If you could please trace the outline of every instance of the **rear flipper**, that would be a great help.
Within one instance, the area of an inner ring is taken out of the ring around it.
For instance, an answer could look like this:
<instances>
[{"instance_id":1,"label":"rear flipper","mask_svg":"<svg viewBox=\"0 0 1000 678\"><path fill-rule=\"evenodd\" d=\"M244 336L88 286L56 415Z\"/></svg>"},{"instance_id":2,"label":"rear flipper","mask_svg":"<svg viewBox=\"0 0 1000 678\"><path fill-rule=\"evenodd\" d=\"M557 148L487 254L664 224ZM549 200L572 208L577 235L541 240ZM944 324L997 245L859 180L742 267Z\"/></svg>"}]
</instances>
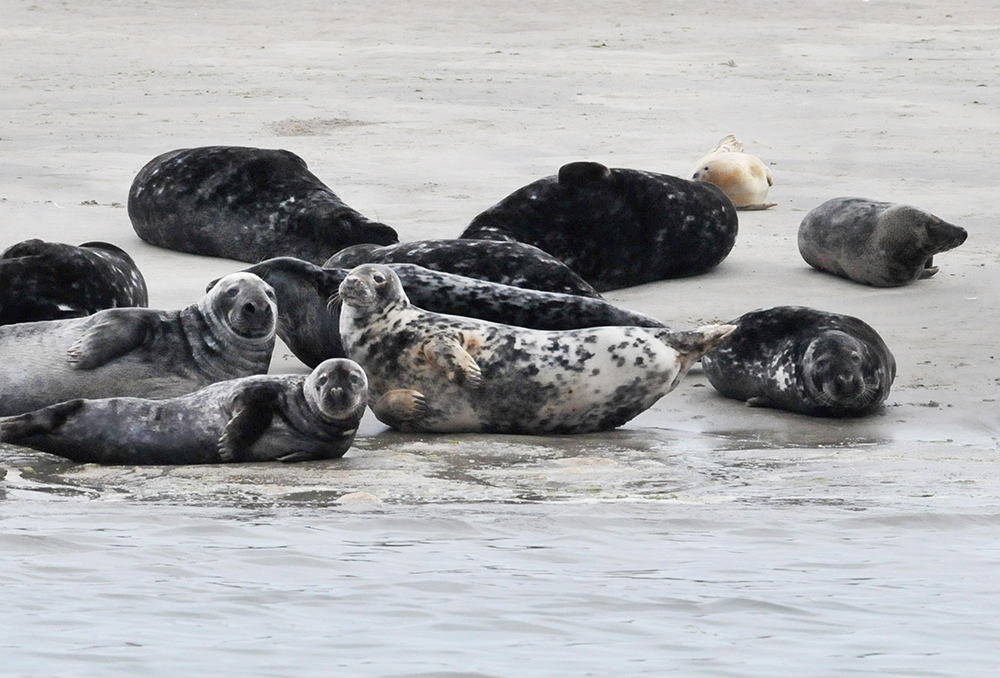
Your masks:
<instances>
[{"instance_id":1,"label":"rear flipper","mask_svg":"<svg viewBox=\"0 0 1000 678\"><path fill-rule=\"evenodd\" d=\"M21 415L0 419L0 442L17 444L34 436L51 434L61 426L69 416L78 411L85 404L83 399L75 399Z\"/></svg>"}]
</instances>

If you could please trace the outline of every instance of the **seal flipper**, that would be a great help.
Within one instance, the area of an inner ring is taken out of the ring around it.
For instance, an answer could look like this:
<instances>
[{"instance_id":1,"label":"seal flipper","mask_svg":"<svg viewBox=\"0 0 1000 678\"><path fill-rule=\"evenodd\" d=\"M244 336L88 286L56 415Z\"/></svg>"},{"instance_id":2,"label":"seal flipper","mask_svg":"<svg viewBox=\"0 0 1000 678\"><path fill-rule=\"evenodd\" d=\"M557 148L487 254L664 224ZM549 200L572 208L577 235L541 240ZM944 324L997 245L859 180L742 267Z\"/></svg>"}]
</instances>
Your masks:
<instances>
[{"instance_id":1,"label":"seal flipper","mask_svg":"<svg viewBox=\"0 0 1000 678\"><path fill-rule=\"evenodd\" d=\"M590 161L578 161L561 166L558 173L558 183L564 186L585 187L601 181L608 181L611 177L611 169L599 163Z\"/></svg>"},{"instance_id":2,"label":"seal flipper","mask_svg":"<svg viewBox=\"0 0 1000 678\"><path fill-rule=\"evenodd\" d=\"M923 271L921 272L920 279L925 279L933 276L939 271L938 267L933 265L933 255L926 260Z\"/></svg>"},{"instance_id":3,"label":"seal flipper","mask_svg":"<svg viewBox=\"0 0 1000 678\"><path fill-rule=\"evenodd\" d=\"M142 309L110 309L101 313L101 318L76 339L67 352L67 361L73 369L94 369L130 352L144 343L148 338L152 323L158 316L157 311Z\"/></svg>"},{"instance_id":4,"label":"seal flipper","mask_svg":"<svg viewBox=\"0 0 1000 678\"><path fill-rule=\"evenodd\" d=\"M275 412L281 405L279 397L280 391L266 384L246 388L234 398L232 414L218 443L218 450L221 462L241 461L240 456L246 452L270 427Z\"/></svg>"},{"instance_id":5,"label":"seal flipper","mask_svg":"<svg viewBox=\"0 0 1000 678\"><path fill-rule=\"evenodd\" d=\"M449 380L459 385L467 385L473 389L477 388L482 380L481 370L478 364L465 348L465 342L460 338L452 334L434 334L425 341L422 352L431 364L445 372Z\"/></svg>"},{"instance_id":6,"label":"seal flipper","mask_svg":"<svg viewBox=\"0 0 1000 678\"><path fill-rule=\"evenodd\" d=\"M61 426L69 416L79 410L84 404L84 399L75 399L40 409L36 411L0 420L0 442L18 444L26 439L34 436L51 434Z\"/></svg>"},{"instance_id":7,"label":"seal flipper","mask_svg":"<svg viewBox=\"0 0 1000 678\"><path fill-rule=\"evenodd\" d=\"M412 389L396 389L385 392L375 403L370 405L373 412L378 419L390 427L402 430L406 430L408 423L423 417L427 412L426 397L421 393Z\"/></svg>"}]
</instances>

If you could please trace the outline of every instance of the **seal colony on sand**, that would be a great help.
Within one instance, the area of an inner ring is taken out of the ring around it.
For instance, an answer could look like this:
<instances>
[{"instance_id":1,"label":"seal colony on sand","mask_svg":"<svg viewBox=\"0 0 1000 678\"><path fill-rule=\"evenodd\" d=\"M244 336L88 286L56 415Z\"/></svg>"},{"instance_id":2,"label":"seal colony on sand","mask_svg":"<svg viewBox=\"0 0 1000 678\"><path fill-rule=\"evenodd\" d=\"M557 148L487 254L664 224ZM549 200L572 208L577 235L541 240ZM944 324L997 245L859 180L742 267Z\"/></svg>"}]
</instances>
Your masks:
<instances>
[{"instance_id":1,"label":"seal colony on sand","mask_svg":"<svg viewBox=\"0 0 1000 678\"><path fill-rule=\"evenodd\" d=\"M857 198L837 198L825 202L808 213L801 222L798 233L798 247L803 259L814 268L862 283L878 287L903 286L934 275L939 270L933 263L933 256L959 246L967 239L967 231L920 209L908 205Z\"/></svg>"},{"instance_id":2,"label":"seal colony on sand","mask_svg":"<svg viewBox=\"0 0 1000 678\"><path fill-rule=\"evenodd\" d=\"M518 242L501 242L470 240L450 240L440 239L409 242L386 246L362 245L347 248L326 261L322 267L350 269L365 263L391 264L408 263L439 271L522 288L595 297L600 296L591 285L561 261L536 247Z\"/></svg>"},{"instance_id":3,"label":"seal colony on sand","mask_svg":"<svg viewBox=\"0 0 1000 678\"><path fill-rule=\"evenodd\" d=\"M218 381L267 372L275 340L276 307L273 290L257 276L237 272L226 277L198 303L179 311L128 308L104 310L87 317L0 326L0 354L5 359L0 365L0 415L19 414L75 398L135 397L166 398L188 393Z\"/></svg>"},{"instance_id":4,"label":"seal colony on sand","mask_svg":"<svg viewBox=\"0 0 1000 678\"><path fill-rule=\"evenodd\" d=\"M77 246L32 239L15 244L0 253L0 325L87 316L103 309L119 307L145 307L148 303L148 295L145 281L134 261L125 251L114 245L102 242L88 242Z\"/></svg>"},{"instance_id":5,"label":"seal colony on sand","mask_svg":"<svg viewBox=\"0 0 1000 678\"><path fill-rule=\"evenodd\" d=\"M347 205L310 171L303 159L289 151L241 147L213 146L174 150L158 156L145 165L133 180L128 199L128 214L138 236L153 245L183 252L233 259L253 263L276 256L293 256L319 264L344 247L359 243L391 244L399 241L396 232L388 226L368 219Z\"/></svg>"},{"instance_id":6,"label":"seal colony on sand","mask_svg":"<svg viewBox=\"0 0 1000 678\"><path fill-rule=\"evenodd\" d=\"M894 357L878 333L858 318L801 307L786 306L750 312L733 321L738 328L716 348L702 358L703 369L711 384L724 396L745 401L751 405L778 408L809 415L837 417L861 415L877 409L887 398L896 373Z\"/></svg>"},{"instance_id":7,"label":"seal colony on sand","mask_svg":"<svg viewBox=\"0 0 1000 678\"><path fill-rule=\"evenodd\" d=\"M664 328L606 327L564 331L539 331L424 311L411 305L394 270L384 265L363 265L352 270L341 285L341 334L348 356L362 365L368 375L372 410L382 422L397 429L416 431L557 434L594 432L611 429L626 423L675 388L695 360L735 329L729 325L713 326L692 332L672 332Z\"/></svg>"},{"instance_id":8,"label":"seal colony on sand","mask_svg":"<svg viewBox=\"0 0 1000 678\"><path fill-rule=\"evenodd\" d=\"M246 377L213 384L191 394L164 400L121 398L68 401L15 417L0 419L0 442L15 444L62 456L77 462L109 464L200 464L229 462L294 461L339 458L350 448L367 403L367 380L361 367L349 360L326 360L309 375L266 375Z\"/></svg>"},{"instance_id":9,"label":"seal colony on sand","mask_svg":"<svg viewBox=\"0 0 1000 678\"><path fill-rule=\"evenodd\" d=\"M666 279L690 276L706 272L724 260L735 243L739 220L732 202L714 185L633 169L609 168L595 162L576 162L562 166L557 174L526 185L475 217L459 238L521 242L536 246L565 263L600 292Z\"/></svg>"},{"instance_id":10,"label":"seal colony on sand","mask_svg":"<svg viewBox=\"0 0 1000 678\"><path fill-rule=\"evenodd\" d=\"M731 134L721 139L715 150L701 159L697 164L691 175L692 180L710 183L720 188L730 199L738 209L751 210L761 210L773 207L777 203L767 203L766 199L769 189L773 184L773 177L769 168L758 158L743 152L744 145Z\"/></svg>"}]
</instances>

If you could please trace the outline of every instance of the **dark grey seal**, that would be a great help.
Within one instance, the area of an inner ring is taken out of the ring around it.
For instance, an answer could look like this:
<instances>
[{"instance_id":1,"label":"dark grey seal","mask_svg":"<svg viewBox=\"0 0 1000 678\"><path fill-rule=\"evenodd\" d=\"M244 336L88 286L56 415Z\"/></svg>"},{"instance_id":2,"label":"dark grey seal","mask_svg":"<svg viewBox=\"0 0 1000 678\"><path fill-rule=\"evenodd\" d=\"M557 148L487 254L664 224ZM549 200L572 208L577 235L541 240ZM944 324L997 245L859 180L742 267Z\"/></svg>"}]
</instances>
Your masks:
<instances>
[{"instance_id":1,"label":"dark grey seal","mask_svg":"<svg viewBox=\"0 0 1000 678\"><path fill-rule=\"evenodd\" d=\"M290 151L239 147L213 146L170 151L151 160L136 176L129 192L128 213L137 235L150 244L179 251L255 263L267 258L289 255L319 264L344 247L359 243L391 244L399 241L396 232L388 226L368 219L344 203L336 194L308 170L304 160Z\"/></svg>"}]
</instances>

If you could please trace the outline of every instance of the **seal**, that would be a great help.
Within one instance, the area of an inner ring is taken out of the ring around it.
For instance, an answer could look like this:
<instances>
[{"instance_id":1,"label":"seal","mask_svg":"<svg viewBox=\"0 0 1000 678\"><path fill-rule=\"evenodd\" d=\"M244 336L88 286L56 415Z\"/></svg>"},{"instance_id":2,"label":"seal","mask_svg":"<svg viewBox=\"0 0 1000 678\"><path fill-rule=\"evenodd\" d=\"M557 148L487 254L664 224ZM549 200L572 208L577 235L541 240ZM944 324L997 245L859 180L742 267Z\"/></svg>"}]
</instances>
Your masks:
<instances>
[{"instance_id":1,"label":"seal","mask_svg":"<svg viewBox=\"0 0 1000 678\"><path fill-rule=\"evenodd\" d=\"M933 256L960 246L968 236L966 229L946 222L936 216L909 205L858 198L835 198L824 203L807 213L800 225L798 233L798 247L803 259L814 268L861 283L879 287L903 286L934 275L939 269L933 263Z\"/></svg>"},{"instance_id":2,"label":"seal","mask_svg":"<svg viewBox=\"0 0 1000 678\"><path fill-rule=\"evenodd\" d=\"M0 416L20 414L74 398L137 397L166 398L189 393L215 382L267 372L275 339L276 307L273 290L257 276L237 272L226 277L196 304L178 311L131 308L106 309L87 317L0 326L0 353L5 359L0 365Z\"/></svg>"},{"instance_id":3,"label":"seal","mask_svg":"<svg viewBox=\"0 0 1000 678\"><path fill-rule=\"evenodd\" d=\"M474 218L459 238L523 242L540 248L565 263L600 292L665 279L690 276L707 272L725 259L735 243L739 219L732 203L717 186L672 176L631 169L610 169L596 162L576 162L562 166L557 175L540 179L519 189Z\"/></svg>"},{"instance_id":4,"label":"seal","mask_svg":"<svg viewBox=\"0 0 1000 678\"><path fill-rule=\"evenodd\" d=\"M290 462L342 457L353 441L367 403L367 379L359 365L347 360L325 360L309 375L259 375L219 382L184 396L161 400L135 398L75 399L18 416L0 419L0 441L54 454L77 462L123 465L164 465L275 461Z\"/></svg>"},{"instance_id":5,"label":"seal","mask_svg":"<svg viewBox=\"0 0 1000 678\"><path fill-rule=\"evenodd\" d=\"M536 329L555 330L617 325L663 327L663 323L650 316L618 307L602 299L519 288L431 270L412 264L389 264L400 279L406 293L413 304L426 310ZM348 273L346 269L324 269L307 262L292 258L274 258L244 270L260 277L274 288L278 307L277 334L299 360L311 367L328 358L345 357L339 331L340 304L329 302L337 296L339 286Z\"/></svg>"},{"instance_id":6,"label":"seal","mask_svg":"<svg viewBox=\"0 0 1000 678\"><path fill-rule=\"evenodd\" d=\"M127 210L136 234L152 245L194 254L227 258L253 263L275 256L292 256L320 263L344 247L358 243L390 244L399 241L396 232L388 226L368 219L350 207L310 171L303 159L289 151L240 147L216 146L174 150L155 157L140 170L130 188Z\"/></svg>"},{"instance_id":7,"label":"seal","mask_svg":"<svg viewBox=\"0 0 1000 678\"><path fill-rule=\"evenodd\" d=\"M702 357L702 365L709 382L724 396L745 401L750 405L777 408L814 416L843 417L863 415L875 411L887 399L896 371L895 359L878 333L858 318L803 307L785 306L750 312L733 321L738 328L716 348Z\"/></svg>"},{"instance_id":8,"label":"seal","mask_svg":"<svg viewBox=\"0 0 1000 678\"><path fill-rule=\"evenodd\" d=\"M429 269L522 288L594 297L600 296L593 287L561 261L534 246L516 242L499 242L483 240L452 240L441 239L408 242L385 246L359 245L347 248L330 258L323 264L324 268L338 268L351 269L364 263L393 264L406 263L415 264Z\"/></svg>"},{"instance_id":9,"label":"seal","mask_svg":"<svg viewBox=\"0 0 1000 678\"><path fill-rule=\"evenodd\" d=\"M761 210L773 207L777 203L767 203L766 199L769 189L773 184L773 176L769 168L757 157L743 152L743 144L732 133L721 140L715 150L701 159L691 174L691 180L711 183L720 188L739 210Z\"/></svg>"},{"instance_id":10,"label":"seal","mask_svg":"<svg viewBox=\"0 0 1000 678\"><path fill-rule=\"evenodd\" d=\"M119 307L144 307L148 305L148 295L145 280L132 258L124 250L110 243L88 242L77 246L32 239L15 244L0 253L0 325L87 316L103 309Z\"/></svg>"},{"instance_id":11,"label":"seal","mask_svg":"<svg viewBox=\"0 0 1000 678\"><path fill-rule=\"evenodd\" d=\"M623 425L676 387L696 359L716 345L734 328L728 325L707 327L694 332L672 332L666 329L630 327L603 327L564 331L539 331L425 311L411 305L394 270L384 265L363 265L352 270L341 285L341 336L348 356L362 365L368 375L372 410L378 419L389 426L406 431L562 434L604 431Z\"/></svg>"}]
</instances>

